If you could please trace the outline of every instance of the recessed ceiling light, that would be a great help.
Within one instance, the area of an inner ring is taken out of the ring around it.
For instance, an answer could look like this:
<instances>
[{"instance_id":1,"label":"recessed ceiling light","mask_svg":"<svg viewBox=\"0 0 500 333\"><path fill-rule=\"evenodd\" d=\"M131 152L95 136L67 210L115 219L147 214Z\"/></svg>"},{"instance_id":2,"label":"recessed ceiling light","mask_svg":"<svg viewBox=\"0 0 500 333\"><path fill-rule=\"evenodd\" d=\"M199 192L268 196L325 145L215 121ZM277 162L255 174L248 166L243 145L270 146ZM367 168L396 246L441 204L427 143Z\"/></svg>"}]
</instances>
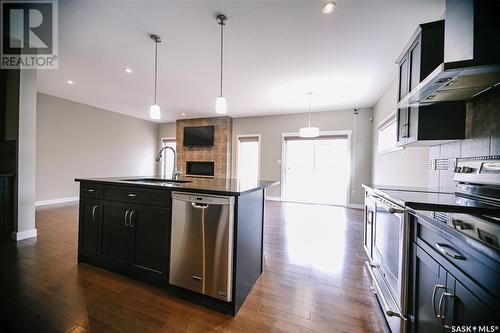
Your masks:
<instances>
[{"instance_id":1,"label":"recessed ceiling light","mask_svg":"<svg viewBox=\"0 0 500 333\"><path fill-rule=\"evenodd\" d=\"M182 116L186 116L186 113L182 113Z\"/></svg>"},{"instance_id":2,"label":"recessed ceiling light","mask_svg":"<svg viewBox=\"0 0 500 333\"><path fill-rule=\"evenodd\" d=\"M67 80L67 82L68 84L73 85L75 82L71 80Z\"/></svg>"},{"instance_id":3,"label":"recessed ceiling light","mask_svg":"<svg viewBox=\"0 0 500 333\"><path fill-rule=\"evenodd\" d=\"M336 7L336 3L332 1L324 4L322 8L322 12L326 14L332 13L335 9Z\"/></svg>"},{"instance_id":4,"label":"recessed ceiling light","mask_svg":"<svg viewBox=\"0 0 500 333\"><path fill-rule=\"evenodd\" d=\"M125 68L124 70L125 72L131 74L129 73L133 73L133 70L130 68Z\"/></svg>"}]
</instances>

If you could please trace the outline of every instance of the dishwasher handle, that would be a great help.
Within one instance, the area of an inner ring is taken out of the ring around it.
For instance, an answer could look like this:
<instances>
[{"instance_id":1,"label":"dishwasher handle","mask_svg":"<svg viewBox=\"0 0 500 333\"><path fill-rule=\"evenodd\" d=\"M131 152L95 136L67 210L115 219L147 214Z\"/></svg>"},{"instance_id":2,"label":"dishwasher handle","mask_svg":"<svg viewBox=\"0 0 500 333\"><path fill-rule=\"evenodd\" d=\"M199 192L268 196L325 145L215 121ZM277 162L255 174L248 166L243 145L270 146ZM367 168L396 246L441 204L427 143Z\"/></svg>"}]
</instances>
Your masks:
<instances>
[{"instance_id":1,"label":"dishwasher handle","mask_svg":"<svg viewBox=\"0 0 500 333\"><path fill-rule=\"evenodd\" d=\"M209 204L202 204L194 202L191 202L191 206L194 208L199 209L204 209L208 208Z\"/></svg>"}]
</instances>

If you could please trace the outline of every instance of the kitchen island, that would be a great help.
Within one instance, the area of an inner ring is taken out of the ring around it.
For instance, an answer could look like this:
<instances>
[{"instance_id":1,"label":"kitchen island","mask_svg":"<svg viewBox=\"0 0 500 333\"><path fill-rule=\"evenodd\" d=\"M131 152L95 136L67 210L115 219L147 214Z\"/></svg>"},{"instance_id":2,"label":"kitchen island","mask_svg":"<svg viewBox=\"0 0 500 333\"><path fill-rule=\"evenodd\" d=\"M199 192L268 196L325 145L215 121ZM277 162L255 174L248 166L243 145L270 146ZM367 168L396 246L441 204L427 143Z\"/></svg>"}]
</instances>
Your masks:
<instances>
[{"instance_id":1,"label":"kitchen island","mask_svg":"<svg viewBox=\"0 0 500 333\"><path fill-rule=\"evenodd\" d=\"M263 241L265 189L279 183L271 181L258 181L252 184L244 184L234 179L183 178L175 180L163 179L156 177L113 177L109 178L76 179L80 184L80 196L78 261L99 267L161 287L167 292L218 311L235 315L262 272L263 266Z\"/></svg>"}]
</instances>

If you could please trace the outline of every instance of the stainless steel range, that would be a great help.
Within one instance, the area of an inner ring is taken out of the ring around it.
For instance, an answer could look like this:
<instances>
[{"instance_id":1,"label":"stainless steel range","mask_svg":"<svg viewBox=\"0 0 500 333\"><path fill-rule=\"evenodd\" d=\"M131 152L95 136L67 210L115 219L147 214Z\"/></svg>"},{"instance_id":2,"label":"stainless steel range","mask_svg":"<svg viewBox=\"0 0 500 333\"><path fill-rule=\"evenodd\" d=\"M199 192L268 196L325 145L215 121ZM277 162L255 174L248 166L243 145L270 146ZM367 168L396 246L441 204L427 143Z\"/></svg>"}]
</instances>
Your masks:
<instances>
[{"instance_id":1,"label":"stainless steel range","mask_svg":"<svg viewBox=\"0 0 500 333\"><path fill-rule=\"evenodd\" d=\"M409 209L427 210L443 222L472 239L478 240L498 250L500 238L500 156L473 158L460 158L455 161L454 178L456 189L454 193L434 191L396 189L392 187L366 187L365 203L365 224L364 245L369 258L366 265L372 278L373 286L392 332L406 332L407 327L406 323L408 310L407 293L409 246Z\"/></svg>"}]
</instances>

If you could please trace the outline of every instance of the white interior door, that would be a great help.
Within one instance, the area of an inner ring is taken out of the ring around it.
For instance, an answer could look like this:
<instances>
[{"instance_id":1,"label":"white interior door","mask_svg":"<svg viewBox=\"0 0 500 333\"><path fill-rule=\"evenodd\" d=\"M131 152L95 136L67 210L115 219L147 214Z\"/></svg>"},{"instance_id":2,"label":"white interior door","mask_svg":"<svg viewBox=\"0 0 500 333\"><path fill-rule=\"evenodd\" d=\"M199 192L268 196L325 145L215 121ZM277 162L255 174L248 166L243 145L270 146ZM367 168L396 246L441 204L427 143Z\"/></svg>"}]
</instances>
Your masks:
<instances>
[{"instance_id":1,"label":"white interior door","mask_svg":"<svg viewBox=\"0 0 500 333\"><path fill-rule=\"evenodd\" d=\"M259 136L247 136L243 137L238 137L238 152L237 177L240 181L240 185L245 186L251 186L257 183L260 177L260 140Z\"/></svg>"},{"instance_id":2,"label":"white interior door","mask_svg":"<svg viewBox=\"0 0 500 333\"><path fill-rule=\"evenodd\" d=\"M285 141L285 149L284 200L297 202L338 205L346 205L349 180L349 150L347 137L342 136L337 138L333 137L309 139L290 138Z\"/></svg>"}]
</instances>

